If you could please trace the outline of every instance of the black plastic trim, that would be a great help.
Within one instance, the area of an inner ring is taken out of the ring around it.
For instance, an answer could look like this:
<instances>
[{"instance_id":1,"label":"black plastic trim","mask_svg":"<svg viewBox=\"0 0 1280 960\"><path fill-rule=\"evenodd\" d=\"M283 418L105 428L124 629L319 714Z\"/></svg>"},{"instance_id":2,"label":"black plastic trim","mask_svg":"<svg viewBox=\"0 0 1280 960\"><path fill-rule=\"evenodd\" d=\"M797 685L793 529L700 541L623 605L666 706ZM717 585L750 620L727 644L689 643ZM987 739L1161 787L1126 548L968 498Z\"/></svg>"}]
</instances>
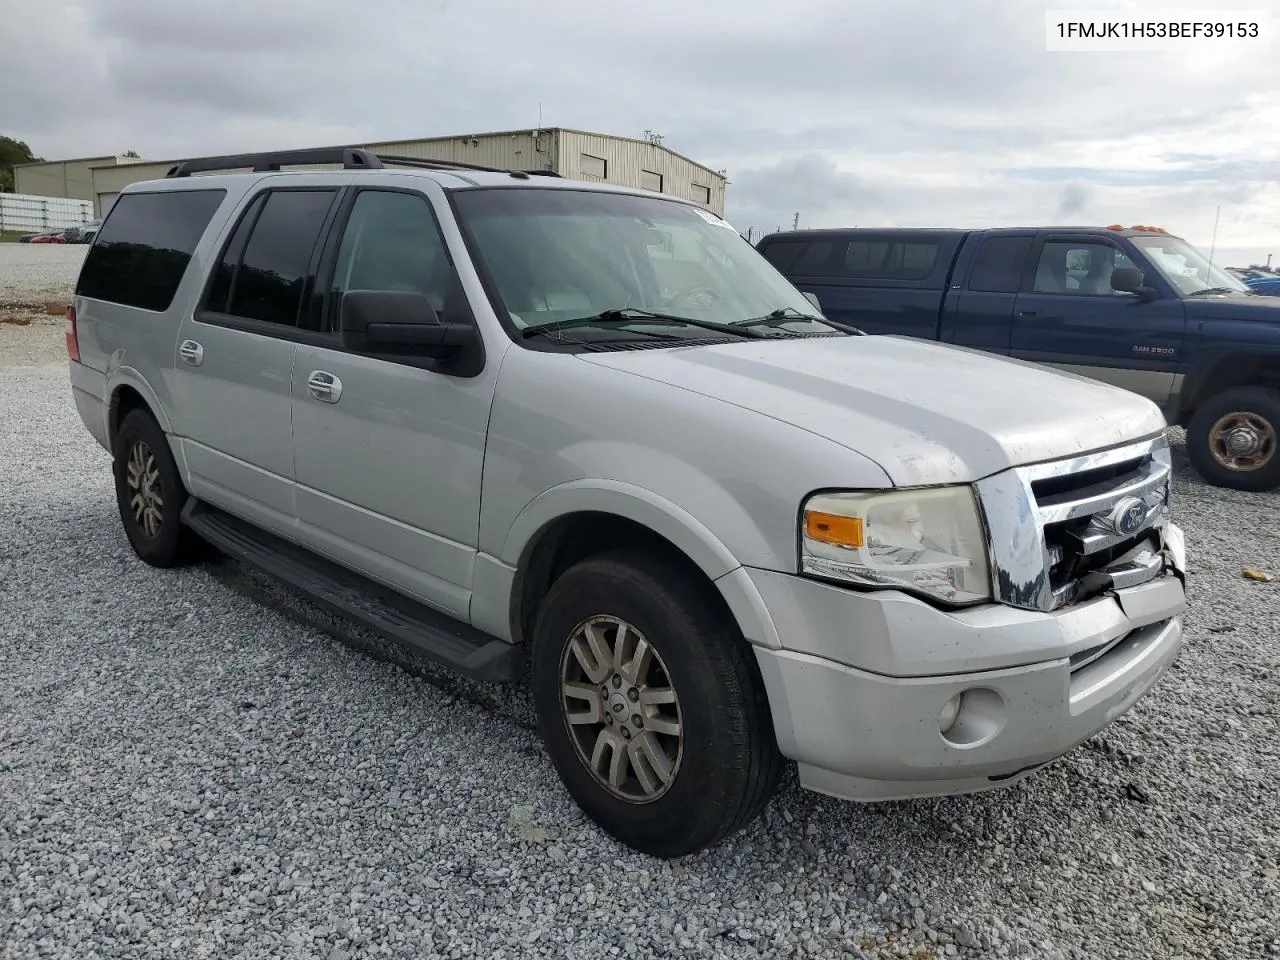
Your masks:
<instances>
[{"instance_id":1,"label":"black plastic trim","mask_svg":"<svg viewBox=\"0 0 1280 960\"><path fill-rule=\"evenodd\" d=\"M520 645L505 642L437 611L216 508L191 498L182 511L183 523L230 557L258 568L284 582L321 605L344 616L386 638L415 649L431 659L475 679L486 681L517 681L524 673L524 651Z\"/></svg>"},{"instance_id":2,"label":"black plastic trim","mask_svg":"<svg viewBox=\"0 0 1280 960\"><path fill-rule=\"evenodd\" d=\"M187 177L194 173L251 168L255 172L268 172L279 171L284 165L340 164L347 170L383 169L383 164L372 151L358 148L319 148L306 150L281 151L210 157L180 161L165 174L166 178Z\"/></svg>"}]
</instances>

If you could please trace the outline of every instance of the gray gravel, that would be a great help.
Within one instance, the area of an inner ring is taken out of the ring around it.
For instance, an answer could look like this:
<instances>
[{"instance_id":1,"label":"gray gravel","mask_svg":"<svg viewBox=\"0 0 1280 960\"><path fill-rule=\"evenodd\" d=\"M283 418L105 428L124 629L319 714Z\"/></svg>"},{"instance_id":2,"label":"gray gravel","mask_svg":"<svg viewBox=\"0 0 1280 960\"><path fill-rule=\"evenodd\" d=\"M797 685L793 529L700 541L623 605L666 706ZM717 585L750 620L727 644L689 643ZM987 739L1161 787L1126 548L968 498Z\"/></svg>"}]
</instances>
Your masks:
<instances>
[{"instance_id":1,"label":"gray gravel","mask_svg":"<svg viewBox=\"0 0 1280 960\"><path fill-rule=\"evenodd\" d=\"M1262 957L1280 954L1280 737L1280 586L1241 579L1244 564L1280 573L1275 496L1226 493L1200 484L1179 455L1176 507L1187 530L1194 566L1186 652L1156 691L1102 737L1011 790L976 797L858 807L785 787L760 822L719 848L674 864L650 860L618 846L583 818L564 792L538 742L525 690L467 683L376 641L222 558L179 572L154 571L135 560L118 526L106 458L75 417L61 365L20 369L0 359L0 863L0 958L174 957L761 957ZM0 356L12 332L0 325Z\"/></svg>"},{"instance_id":2,"label":"gray gravel","mask_svg":"<svg viewBox=\"0 0 1280 960\"><path fill-rule=\"evenodd\" d=\"M0 243L0 309L28 307L38 308L49 303L66 302L72 292L81 265L89 247L85 245L36 244Z\"/></svg>"}]
</instances>

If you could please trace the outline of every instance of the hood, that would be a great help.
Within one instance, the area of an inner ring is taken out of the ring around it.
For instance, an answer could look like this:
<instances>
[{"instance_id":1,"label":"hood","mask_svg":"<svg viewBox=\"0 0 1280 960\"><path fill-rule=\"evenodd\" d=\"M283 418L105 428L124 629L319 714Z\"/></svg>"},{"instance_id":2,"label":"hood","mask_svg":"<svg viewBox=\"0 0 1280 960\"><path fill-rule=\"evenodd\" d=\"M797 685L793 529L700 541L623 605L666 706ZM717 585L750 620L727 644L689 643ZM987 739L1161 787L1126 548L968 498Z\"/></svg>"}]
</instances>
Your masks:
<instances>
[{"instance_id":1,"label":"hood","mask_svg":"<svg viewBox=\"0 0 1280 960\"><path fill-rule=\"evenodd\" d=\"M892 336L745 341L697 347L579 355L583 360L721 400L821 436L874 460L898 486L970 482L1017 465L1072 456L1151 436L1166 427L1162 414L1153 403L1132 393L1072 375L963 348Z\"/></svg>"},{"instance_id":2,"label":"hood","mask_svg":"<svg viewBox=\"0 0 1280 960\"><path fill-rule=\"evenodd\" d=\"M1190 297L1184 300L1189 320L1211 320L1230 319L1280 323L1280 297L1256 295Z\"/></svg>"}]
</instances>

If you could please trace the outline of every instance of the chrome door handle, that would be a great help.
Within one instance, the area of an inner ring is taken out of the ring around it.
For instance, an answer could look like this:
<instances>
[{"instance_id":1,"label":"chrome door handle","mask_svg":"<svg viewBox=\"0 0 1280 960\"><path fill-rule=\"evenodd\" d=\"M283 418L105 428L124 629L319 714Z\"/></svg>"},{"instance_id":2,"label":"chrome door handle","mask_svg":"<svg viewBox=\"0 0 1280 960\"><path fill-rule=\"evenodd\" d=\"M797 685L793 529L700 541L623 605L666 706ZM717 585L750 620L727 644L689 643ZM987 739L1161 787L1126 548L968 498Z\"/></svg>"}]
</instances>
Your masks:
<instances>
[{"instance_id":1,"label":"chrome door handle","mask_svg":"<svg viewBox=\"0 0 1280 960\"><path fill-rule=\"evenodd\" d=\"M307 381L308 393L316 400L329 403L335 403L339 401L342 391L341 380L328 372L316 370L310 374Z\"/></svg>"},{"instance_id":2,"label":"chrome door handle","mask_svg":"<svg viewBox=\"0 0 1280 960\"><path fill-rule=\"evenodd\" d=\"M179 354L182 360L187 364L193 366L199 366L203 360L203 346L194 340L184 340L179 347Z\"/></svg>"}]
</instances>

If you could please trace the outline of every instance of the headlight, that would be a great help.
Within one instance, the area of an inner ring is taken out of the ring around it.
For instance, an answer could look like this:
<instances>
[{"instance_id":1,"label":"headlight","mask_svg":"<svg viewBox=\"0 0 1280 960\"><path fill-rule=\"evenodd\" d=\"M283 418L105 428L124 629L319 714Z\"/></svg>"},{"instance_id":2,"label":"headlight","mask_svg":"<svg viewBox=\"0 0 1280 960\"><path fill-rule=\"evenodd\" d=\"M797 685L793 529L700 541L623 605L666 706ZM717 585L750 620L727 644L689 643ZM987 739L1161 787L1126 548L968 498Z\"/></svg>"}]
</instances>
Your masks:
<instances>
[{"instance_id":1,"label":"headlight","mask_svg":"<svg viewBox=\"0 0 1280 960\"><path fill-rule=\"evenodd\" d=\"M812 496L802 509L801 570L808 575L872 586L901 588L951 604L965 604L990 599L992 593L986 541L974 491L966 486L864 493L829 493Z\"/></svg>"}]
</instances>

